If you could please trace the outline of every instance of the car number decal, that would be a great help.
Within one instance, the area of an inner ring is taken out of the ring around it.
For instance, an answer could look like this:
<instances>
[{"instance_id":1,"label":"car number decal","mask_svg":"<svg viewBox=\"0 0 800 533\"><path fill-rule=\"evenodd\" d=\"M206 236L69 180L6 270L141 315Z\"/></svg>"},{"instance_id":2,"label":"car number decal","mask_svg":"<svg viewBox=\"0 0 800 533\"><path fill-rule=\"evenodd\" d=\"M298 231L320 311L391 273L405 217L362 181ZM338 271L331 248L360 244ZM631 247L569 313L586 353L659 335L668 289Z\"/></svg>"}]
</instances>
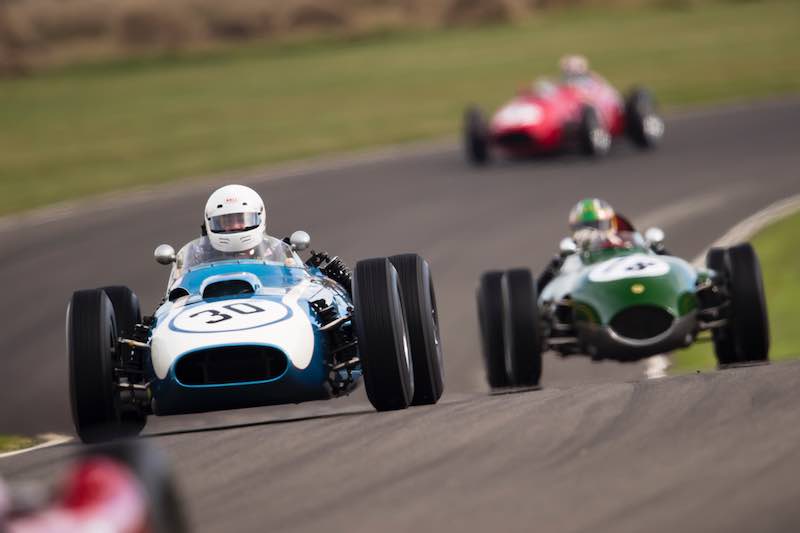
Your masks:
<instances>
[{"instance_id":1,"label":"car number decal","mask_svg":"<svg viewBox=\"0 0 800 533\"><path fill-rule=\"evenodd\" d=\"M589 280L593 282L607 282L630 278L651 277L657 277L662 276L668 273L670 268L668 263L658 258L644 255L633 255L631 256L623 257L610 260L594 268L589 275Z\"/></svg>"},{"instance_id":2,"label":"car number decal","mask_svg":"<svg viewBox=\"0 0 800 533\"><path fill-rule=\"evenodd\" d=\"M210 333L245 330L262 327L288 319L292 313L289 307L281 303L265 299L251 299L247 301L233 300L209 303L187 307L170 321L170 328L176 331L195 333Z\"/></svg>"}]
</instances>

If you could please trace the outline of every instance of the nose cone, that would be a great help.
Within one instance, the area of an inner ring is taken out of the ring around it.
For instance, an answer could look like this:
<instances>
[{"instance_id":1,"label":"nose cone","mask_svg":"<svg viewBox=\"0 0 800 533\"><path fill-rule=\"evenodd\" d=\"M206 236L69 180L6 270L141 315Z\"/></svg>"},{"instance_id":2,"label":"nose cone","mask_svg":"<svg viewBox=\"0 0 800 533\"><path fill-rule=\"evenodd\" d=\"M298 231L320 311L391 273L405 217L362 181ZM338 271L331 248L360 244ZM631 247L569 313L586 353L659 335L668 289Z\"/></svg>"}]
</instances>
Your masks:
<instances>
[{"instance_id":1,"label":"nose cone","mask_svg":"<svg viewBox=\"0 0 800 533\"><path fill-rule=\"evenodd\" d=\"M311 362L315 347L314 328L307 313L299 302L295 292L290 291L283 296L258 295L246 298L214 299L172 309L167 317L161 321L153 333L151 345L151 356L155 372L159 379L164 379L173 365L183 355L212 347L221 348L228 346L262 346L274 348L284 353L292 366L300 370L306 369Z\"/></svg>"}]
</instances>

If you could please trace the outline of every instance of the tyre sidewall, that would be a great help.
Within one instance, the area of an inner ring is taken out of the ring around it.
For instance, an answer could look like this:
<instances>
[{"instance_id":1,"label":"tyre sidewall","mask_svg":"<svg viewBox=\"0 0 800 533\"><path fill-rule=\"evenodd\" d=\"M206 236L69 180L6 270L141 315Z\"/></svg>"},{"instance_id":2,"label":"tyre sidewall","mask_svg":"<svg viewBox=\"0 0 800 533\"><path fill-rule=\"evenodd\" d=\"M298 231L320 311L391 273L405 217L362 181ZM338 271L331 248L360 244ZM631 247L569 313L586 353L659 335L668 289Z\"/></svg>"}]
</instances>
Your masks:
<instances>
[{"instance_id":1,"label":"tyre sidewall","mask_svg":"<svg viewBox=\"0 0 800 533\"><path fill-rule=\"evenodd\" d=\"M736 362L737 358L735 349L734 338L735 328L730 321L727 325L713 329L711 333L714 350L719 365L728 365ZM716 276L715 281L718 285L722 286L727 293L730 294L729 282L730 270L727 248L711 248L706 255L706 267L714 271Z\"/></svg>"},{"instance_id":2,"label":"tyre sidewall","mask_svg":"<svg viewBox=\"0 0 800 533\"><path fill-rule=\"evenodd\" d=\"M111 347L116 341L116 324L112 304L104 292L99 290L77 291L73 296L68 309L68 333L67 337L69 364L69 385L72 413L77 433L84 442L98 442L115 436L119 426L119 414L116 402L113 375L113 355Z\"/></svg>"},{"instance_id":3,"label":"tyre sidewall","mask_svg":"<svg viewBox=\"0 0 800 533\"><path fill-rule=\"evenodd\" d=\"M508 271L502 278L503 316L503 323L505 354L505 362L510 383L519 386L537 386L541 376L541 338L539 330L538 309L535 284L530 271L522 269Z\"/></svg>"},{"instance_id":4,"label":"tyre sidewall","mask_svg":"<svg viewBox=\"0 0 800 533\"><path fill-rule=\"evenodd\" d=\"M731 248L728 252L728 258L730 265L730 283L732 299L733 326L736 332L734 339L735 349L738 361L742 362L753 361L764 361L768 359L769 343L769 325L761 271L758 259L751 245L746 243Z\"/></svg>"},{"instance_id":5,"label":"tyre sidewall","mask_svg":"<svg viewBox=\"0 0 800 533\"><path fill-rule=\"evenodd\" d=\"M378 258L358 262L354 271L353 282L354 324L359 346L359 352L367 395L374 407L379 411L405 408L410 404L414 390L413 369L398 276L396 271L387 258Z\"/></svg>"},{"instance_id":6,"label":"tyre sidewall","mask_svg":"<svg viewBox=\"0 0 800 533\"><path fill-rule=\"evenodd\" d=\"M477 293L479 322L481 335L482 348L487 380L490 387L495 388L505 387L510 384L505 362L505 357L503 321L503 304L501 288L502 271L491 271L483 273Z\"/></svg>"},{"instance_id":7,"label":"tyre sidewall","mask_svg":"<svg viewBox=\"0 0 800 533\"><path fill-rule=\"evenodd\" d=\"M414 382L414 391L413 405L434 404L441 397L443 390L443 361L434 288L429 266L418 254L403 254L390 257L390 261L397 271L400 283L411 352L413 362Z\"/></svg>"}]
</instances>

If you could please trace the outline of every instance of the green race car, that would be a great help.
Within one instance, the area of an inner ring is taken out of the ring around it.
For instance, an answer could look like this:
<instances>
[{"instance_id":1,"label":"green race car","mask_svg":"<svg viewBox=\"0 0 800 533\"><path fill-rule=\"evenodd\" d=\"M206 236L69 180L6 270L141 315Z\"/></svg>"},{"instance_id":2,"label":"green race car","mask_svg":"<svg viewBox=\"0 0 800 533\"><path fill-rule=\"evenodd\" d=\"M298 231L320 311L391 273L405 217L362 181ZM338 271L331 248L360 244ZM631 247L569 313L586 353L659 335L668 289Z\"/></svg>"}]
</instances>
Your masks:
<instances>
[{"instance_id":1,"label":"green race car","mask_svg":"<svg viewBox=\"0 0 800 533\"><path fill-rule=\"evenodd\" d=\"M706 256L706 268L696 268L682 259L666 254L663 245L663 232L655 228L647 231L646 238L631 229L596 238L579 246L570 238L562 240L556 269L538 283L528 268L487 272L482 275L477 295L484 357L488 382L492 388L537 386L541 377L543 352L552 351L561 356L584 355L596 360L634 361L688 346L704 337L700 335L708 331L720 366L767 361L769 348L769 329L760 266L753 248L747 243L728 248L712 248Z\"/></svg>"}]
</instances>

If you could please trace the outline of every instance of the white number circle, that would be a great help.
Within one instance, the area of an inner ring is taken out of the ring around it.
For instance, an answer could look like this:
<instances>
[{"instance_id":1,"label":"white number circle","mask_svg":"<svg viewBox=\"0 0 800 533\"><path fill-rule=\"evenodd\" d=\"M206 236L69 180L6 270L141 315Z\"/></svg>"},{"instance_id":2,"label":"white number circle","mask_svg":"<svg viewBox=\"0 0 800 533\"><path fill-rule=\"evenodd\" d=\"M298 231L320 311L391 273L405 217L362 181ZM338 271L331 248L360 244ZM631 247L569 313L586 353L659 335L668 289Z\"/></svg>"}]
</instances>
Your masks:
<instances>
[{"instance_id":1,"label":"white number circle","mask_svg":"<svg viewBox=\"0 0 800 533\"><path fill-rule=\"evenodd\" d=\"M290 316L291 312L289 308L280 303L264 299L256 299L250 298L206 303L187 307L172 320L170 327L174 330L193 333L206 333L243 330L261 327L284 320Z\"/></svg>"},{"instance_id":2,"label":"white number circle","mask_svg":"<svg viewBox=\"0 0 800 533\"><path fill-rule=\"evenodd\" d=\"M638 254L629 256L617 258L604 262L593 269L589 275L589 280L593 282L607 282L630 278L653 277L663 276L669 272L670 268L668 263L659 258L641 254Z\"/></svg>"}]
</instances>

